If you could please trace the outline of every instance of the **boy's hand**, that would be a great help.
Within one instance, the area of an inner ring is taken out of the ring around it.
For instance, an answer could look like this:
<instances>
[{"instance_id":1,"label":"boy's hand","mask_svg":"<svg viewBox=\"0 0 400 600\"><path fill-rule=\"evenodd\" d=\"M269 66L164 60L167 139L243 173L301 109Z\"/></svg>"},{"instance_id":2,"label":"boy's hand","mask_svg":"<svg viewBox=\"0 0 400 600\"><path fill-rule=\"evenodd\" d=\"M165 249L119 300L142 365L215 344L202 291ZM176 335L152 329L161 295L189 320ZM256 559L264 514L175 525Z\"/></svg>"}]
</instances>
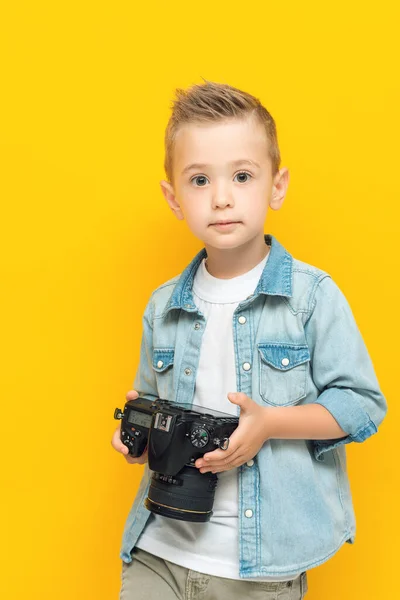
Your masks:
<instances>
[{"instance_id":1,"label":"boy's hand","mask_svg":"<svg viewBox=\"0 0 400 600\"><path fill-rule=\"evenodd\" d=\"M199 468L201 473L210 472L217 473L229 470L235 467L239 467L254 457L258 452L264 443L269 437L267 414L268 408L260 406L256 403L244 393L229 393L228 398L232 403L240 406L240 410L239 425L229 438L229 446L227 450L218 449L205 454L195 462L195 466Z\"/></svg>"},{"instance_id":2,"label":"boy's hand","mask_svg":"<svg viewBox=\"0 0 400 600\"><path fill-rule=\"evenodd\" d=\"M147 447L141 456L135 458L129 455L129 451L127 447L122 442L120 438L120 432L121 424L120 422L113 435L111 442L112 447L117 451L123 454L127 462L131 464L144 464L147 460ZM136 400L139 396L138 392L134 390L130 390L126 395L126 400Z\"/></svg>"}]
</instances>

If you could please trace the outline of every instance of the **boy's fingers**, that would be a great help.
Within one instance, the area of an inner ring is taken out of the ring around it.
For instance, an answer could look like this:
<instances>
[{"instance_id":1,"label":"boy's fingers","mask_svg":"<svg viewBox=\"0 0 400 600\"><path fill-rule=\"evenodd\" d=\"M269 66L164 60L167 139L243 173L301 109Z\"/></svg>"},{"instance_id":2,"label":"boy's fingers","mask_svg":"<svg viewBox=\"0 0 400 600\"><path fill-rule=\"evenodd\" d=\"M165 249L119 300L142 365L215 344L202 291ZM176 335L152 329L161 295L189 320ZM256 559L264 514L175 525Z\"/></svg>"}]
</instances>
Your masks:
<instances>
[{"instance_id":1,"label":"boy's fingers","mask_svg":"<svg viewBox=\"0 0 400 600\"><path fill-rule=\"evenodd\" d=\"M147 449L146 449L141 456L136 459L136 461L140 464L145 464L143 463L147 462Z\"/></svg>"},{"instance_id":2,"label":"boy's fingers","mask_svg":"<svg viewBox=\"0 0 400 600\"><path fill-rule=\"evenodd\" d=\"M227 450L217 449L209 453L204 454L203 459L206 463L209 462L221 460L225 460L231 456L238 449L238 445L232 442L232 436L231 436L229 445Z\"/></svg>"},{"instance_id":3,"label":"boy's fingers","mask_svg":"<svg viewBox=\"0 0 400 600\"><path fill-rule=\"evenodd\" d=\"M126 461L130 464L144 464L147 460L147 451L145 450L141 456L135 458L129 455L125 456Z\"/></svg>"},{"instance_id":4,"label":"boy's fingers","mask_svg":"<svg viewBox=\"0 0 400 600\"><path fill-rule=\"evenodd\" d=\"M117 451L125 455L126 454L128 453L128 448L121 442L117 440L113 439L111 442L112 447Z\"/></svg>"},{"instance_id":5,"label":"boy's fingers","mask_svg":"<svg viewBox=\"0 0 400 600\"><path fill-rule=\"evenodd\" d=\"M120 438L120 426L118 426L114 433L112 437L111 444L113 448L117 451L123 453L121 454L126 454L128 453L128 449L122 442Z\"/></svg>"},{"instance_id":6,"label":"boy's fingers","mask_svg":"<svg viewBox=\"0 0 400 600\"><path fill-rule=\"evenodd\" d=\"M142 464L147 461L147 451L144 452L141 457L133 457L129 454L129 450L127 446L122 443L120 435L121 435L121 424L119 424L114 433L112 437L111 444L114 449L124 455L126 461L130 464L135 464L137 463ZM134 400L139 397L139 393L135 390L131 390L127 392L126 397L127 400Z\"/></svg>"},{"instance_id":7,"label":"boy's fingers","mask_svg":"<svg viewBox=\"0 0 400 600\"><path fill-rule=\"evenodd\" d=\"M125 455L129 452L127 447L123 444L120 438L120 432L121 426L120 423L113 435L112 439L111 444L115 450ZM131 390L127 392L126 397L127 400L134 400L139 397L139 393L135 390Z\"/></svg>"},{"instance_id":8,"label":"boy's fingers","mask_svg":"<svg viewBox=\"0 0 400 600\"><path fill-rule=\"evenodd\" d=\"M134 464L138 462L138 459L133 457L129 455L127 455L126 457L125 455L125 460L130 464Z\"/></svg>"},{"instance_id":9,"label":"boy's fingers","mask_svg":"<svg viewBox=\"0 0 400 600\"><path fill-rule=\"evenodd\" d=\"M210 464L203 464L201 468L202 469L210 470L219 469L231 468L237 465L238 459L242 459L243 455L241 453L239 447L231 456L226 458L223 460L214 461Z\"/></svg>"}]
</instances>

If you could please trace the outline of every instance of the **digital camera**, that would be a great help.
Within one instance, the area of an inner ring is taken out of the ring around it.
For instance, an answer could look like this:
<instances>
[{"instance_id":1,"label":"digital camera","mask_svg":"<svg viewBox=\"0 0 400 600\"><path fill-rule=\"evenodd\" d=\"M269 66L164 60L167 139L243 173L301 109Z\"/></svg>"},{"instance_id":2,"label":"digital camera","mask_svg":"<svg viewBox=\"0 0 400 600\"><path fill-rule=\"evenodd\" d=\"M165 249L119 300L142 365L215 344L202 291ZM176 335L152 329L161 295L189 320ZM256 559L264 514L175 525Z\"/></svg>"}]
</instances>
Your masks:
<instances>
[{"instance_id":1,"label":"digital camera","mask_svg":"<svg viewBox=\"0 0 400 600\"><path fill-rule=\"evenodd\" d=\"M162 399L150 400L140 397L125 403L124 412L117 408L114 414L114 419L121 419L121 441L128 447L130 456L139 457L148 446L148 467L153 471L148 495L145 501L146 508L154 513L180 520L196 522L205 522L210 519L218 477L210 472L202 474L193 464L206 453L219 448L226 450L229 444L229 437L238 425L239 419L231 415L193 405L175 403Z\"/></svg>"}]
</instances>

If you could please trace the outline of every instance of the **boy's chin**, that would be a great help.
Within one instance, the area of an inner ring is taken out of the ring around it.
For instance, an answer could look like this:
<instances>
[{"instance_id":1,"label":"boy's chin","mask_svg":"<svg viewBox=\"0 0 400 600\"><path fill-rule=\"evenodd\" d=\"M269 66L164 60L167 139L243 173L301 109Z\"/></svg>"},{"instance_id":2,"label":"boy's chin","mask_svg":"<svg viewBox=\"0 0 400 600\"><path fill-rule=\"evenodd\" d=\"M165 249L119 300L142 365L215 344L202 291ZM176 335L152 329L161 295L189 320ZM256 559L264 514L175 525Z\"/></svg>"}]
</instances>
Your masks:
<instances>
[{"instance_id":1,"label":"boy's chin","mask_svg":"<svg viewBox=\"0 0 400 600\"><path fill-rule=\"evenodd\" d=\"M257 232L247 232L247 235L243 230L240 232L233 232L229 234L215 236L204 236L202 241L206 247L213 248L217 250L233 250L240 247L259 247L261 241L265 244L265 234L264 230Z\"/></svg>"},{"instance_id":2,"label":"boy's chin","mask_svg":"<svg viewBox=\"0 0 400 600\"><path fill-rule=\"evenodd\" d=\"M242 247L251 241L244 236L236 235L225 235L218 239L210 239L210 237L202 240L206 248L212 248L216 250L233 250L237 248Z\"/></svg>"}]
</instances>

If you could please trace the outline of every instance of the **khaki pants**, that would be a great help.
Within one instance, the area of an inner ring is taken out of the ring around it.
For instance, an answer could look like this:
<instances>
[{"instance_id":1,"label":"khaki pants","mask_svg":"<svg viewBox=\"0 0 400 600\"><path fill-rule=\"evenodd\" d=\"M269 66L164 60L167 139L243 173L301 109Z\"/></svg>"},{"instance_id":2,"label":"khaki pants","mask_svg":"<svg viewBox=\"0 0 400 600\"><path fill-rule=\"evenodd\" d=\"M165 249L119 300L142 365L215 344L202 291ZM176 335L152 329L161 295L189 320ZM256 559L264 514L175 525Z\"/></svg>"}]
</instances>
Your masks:
<instances>
[{"instance_id":1,"label":"khaki pants","mask_svg":"<svg viewBox=\"0 0 400 600\"><path fill-rule=\"evenodd\" d=\"M202 574L177 565L148 553L136 547L132 552L133 560L130 564L122 563L122 584L120 596L120 600L266 600L303 600L308 588L306 571L302 573L300 577L294 580L282 582L251 582L243 580L235 580Z\"/></svg>"}]
</instances>

